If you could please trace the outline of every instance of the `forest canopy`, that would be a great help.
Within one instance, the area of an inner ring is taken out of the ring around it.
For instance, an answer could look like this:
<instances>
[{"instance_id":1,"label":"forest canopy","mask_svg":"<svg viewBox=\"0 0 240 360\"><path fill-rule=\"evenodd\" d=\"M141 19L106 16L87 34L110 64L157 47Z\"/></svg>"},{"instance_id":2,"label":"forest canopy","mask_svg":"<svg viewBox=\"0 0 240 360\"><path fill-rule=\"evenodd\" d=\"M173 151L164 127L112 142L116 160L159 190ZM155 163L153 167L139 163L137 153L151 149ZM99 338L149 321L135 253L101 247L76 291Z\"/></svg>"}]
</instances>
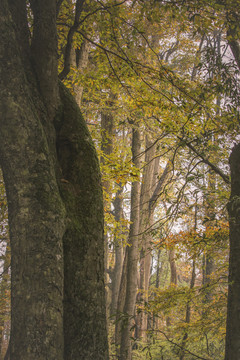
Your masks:
<instances>
[{"instance_id":1,"label":"forest canopy","mask_svg":"<svg viewBox=\"0 0 240 360\"><path fill-rule=\"evenodd\" d=\"M239 76L240 68L240 0L170 0L166 1L118 0L68 0L30 1L4 0L0 6L0 32L5 34L0 42L1 111L0 160L2 171L0 186L0 226L2 271L0 286L0 358L4 359L10 337L10 359L39 360L44 358L64 360L88 359L219 360L239 360L240 344L240 329L238 317L240 298L240 220L239 216L240 176L239 110L240 100ZM21 332L20 323L26 323L26 331ZM12 297L10 326L10 292ZM12 260L10 272L10 248Z\"/></svg>"}]
</instances>

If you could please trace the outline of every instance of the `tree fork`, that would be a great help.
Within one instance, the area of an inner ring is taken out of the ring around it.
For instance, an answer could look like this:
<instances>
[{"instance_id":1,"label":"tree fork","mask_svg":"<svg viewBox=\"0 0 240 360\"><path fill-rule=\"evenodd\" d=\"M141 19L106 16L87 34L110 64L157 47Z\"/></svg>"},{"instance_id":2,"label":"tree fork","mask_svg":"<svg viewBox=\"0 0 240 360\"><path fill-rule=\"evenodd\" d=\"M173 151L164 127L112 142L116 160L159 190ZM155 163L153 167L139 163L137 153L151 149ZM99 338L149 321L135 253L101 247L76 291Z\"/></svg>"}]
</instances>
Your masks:
<instances>
[{"instance_id":1,"label":"tree fork","mask_svg":"<svg viewBox=\"0 0 240 360\"><path fill-rule=\"evenodd\" d=\"M61 85L61 101L59 95L59 86L57 75L56 31L54 22L56 10L56 0L31 1L34 11L34 32L31 50L27 41L18 41L18 33L22 18L27 14L23 10L24 1L2 0L0 4L0 74L1 78L0 119L0 162L3 172L8 201L10 237L12 254L11 265L11 300L12 304L10 356L11 360L43 360L108 359L107 337L105 323L105 306L103 272L103 232L102 199L98 161L91 139L76 103ZM53 123L54 117L58 136L58 158L57 160L56 135ZM25 62L27 56L31 53L31 61ZM19 32L26 34L25 28Z\"/></svg>"}]
</instances>

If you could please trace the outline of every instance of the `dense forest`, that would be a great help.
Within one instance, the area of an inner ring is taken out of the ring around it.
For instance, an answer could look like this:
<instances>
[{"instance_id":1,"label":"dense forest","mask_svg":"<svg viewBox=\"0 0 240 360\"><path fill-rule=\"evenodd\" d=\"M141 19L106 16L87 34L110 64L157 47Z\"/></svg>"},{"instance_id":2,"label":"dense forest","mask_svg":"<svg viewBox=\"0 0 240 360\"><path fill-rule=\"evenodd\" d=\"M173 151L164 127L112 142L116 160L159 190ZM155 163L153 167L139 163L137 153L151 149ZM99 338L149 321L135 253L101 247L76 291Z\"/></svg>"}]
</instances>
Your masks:
<instances>
[{"instance_id":1,"label":"dense forest","mask_svg":"<svg viewBox=\"0 0 240 360\"><path fill-rule=\"evenodd\" d=\"M0 296L0 359L5 360L138 360L240 360L240 200L240 148L239 125L240 97L240 0L0 0L0 166L0 239L1 243Z\"/></svg>"}]
</instances>

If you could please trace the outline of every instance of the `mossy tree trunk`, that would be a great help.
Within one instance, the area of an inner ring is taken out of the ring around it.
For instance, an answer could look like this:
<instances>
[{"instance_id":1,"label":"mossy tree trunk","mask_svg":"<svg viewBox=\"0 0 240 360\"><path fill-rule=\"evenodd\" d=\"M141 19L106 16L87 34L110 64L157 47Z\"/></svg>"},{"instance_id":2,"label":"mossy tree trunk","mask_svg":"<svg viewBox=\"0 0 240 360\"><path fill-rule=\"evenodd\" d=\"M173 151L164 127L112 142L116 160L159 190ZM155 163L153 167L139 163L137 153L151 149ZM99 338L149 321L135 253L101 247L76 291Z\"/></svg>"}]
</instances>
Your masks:
<instances>
[{"instance_id":1,"label":"mossy tree trunk","mask_svg":"<svg viewBox=\"0 0 240 360\"><path fill-rule=\"evenodd\" d=\"M0 75L1 79L0 90L1 94L0 103L0 160L7 192L11 249L11 332L10 355L11 360L43 360L104 359L108 358L105 318L103 245L103 221L102 196L98 163L95 151L84 121L72 97L60 86L60 95L57 68L56 0L38 0L30 1L34 17L33 34L30 42L25 0L0 0Z\"/></svg>"},{"instance_id":2,"label":"mossy tree trunk","mask_svg":"<svg viewBox=\"0 0 240 360\"><path fill-rule=\"evenodd\" d=\"M64 329L65 349L64 360L87 359L107 359L108 352L106 329L104 271L103 202L99 164L92 141L84 120L75 101L67 90L62 85L60 89L61 101L63 108L61 123L58 131L57 142L58 157L61 168L61 193L67 212L66 230L63 238L64 256Z\"/></svg>"}]
</instances>

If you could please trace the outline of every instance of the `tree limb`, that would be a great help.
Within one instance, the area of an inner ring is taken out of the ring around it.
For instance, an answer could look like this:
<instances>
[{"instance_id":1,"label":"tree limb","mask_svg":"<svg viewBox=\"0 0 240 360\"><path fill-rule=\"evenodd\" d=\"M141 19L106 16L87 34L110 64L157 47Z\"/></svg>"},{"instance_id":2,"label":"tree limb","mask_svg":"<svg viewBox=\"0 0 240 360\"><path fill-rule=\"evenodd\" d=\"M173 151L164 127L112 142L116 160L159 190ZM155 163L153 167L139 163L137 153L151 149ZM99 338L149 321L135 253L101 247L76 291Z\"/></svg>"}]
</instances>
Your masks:
<instances>
[{"instance_id":1,"label":"tree limb","mask_svg":"<svg viewBox=\"0 0 240 360\"><path fill-rule=\"evenodd\" d=\"M60 9L61 6L64 0L57 0L56 7L56 15L58 16Z\"/></svg>"},{"instance_id":2,"label":"tree limb","mask_svg":"<svg viewBox=\"0 0 240 360\"><path fill-rule=\"evenodd\" d=\"M149 201L149 214L153 211L156 205L156 202L159 196L161 190L165 181L166 180L171 168L171 163L172 162L168 161L164 170L158 182L151 198Z\"/></svg>"},{"instance_id":3,"label":"tree limb","mask_svg":"<svg viewBox=\"0 0 240 360\"><path fill-rule=\"evenodd\" d=\"M202 160L202 162L209 166L212 170L222 178L226 184L230 184L230 180L229 176L222 171L217 165L215 165L210 161L201 153L189 142L179 136L176 137L180 140L191 150Z\"/></svg>"},{"instance_id":4,"label":"tree limb","mask_svg":"<svg viewBox=\"0 0 240 360\"><path fill-rule=\"evenodd\" d=\"M64 67L62 71L59 75L59 78L62 80L67 76L70 70L71 62L71 52L73 40L74 33L76 32L79 26L79 21L81 13L82 13L83 7L85 0L77 0L75 10L75 17L73 26L70 27L67 37L67 42L65 50L64 61Z\"/></svg>"},{"instance_id":5,"label":"tree limb","mask_svg":"<svg viewBox=\"0 0 240 360\"><path fill-rule=\"evenodd\" d=\"M163 334L167 341L181 349L198 359L203 360L213 360L209 358L202 357L193 353L187 349L176 343L170 339L169 338L163 331L159 330L153 330L158 332L162 334Z\"/></svg>"}]
</instances>

